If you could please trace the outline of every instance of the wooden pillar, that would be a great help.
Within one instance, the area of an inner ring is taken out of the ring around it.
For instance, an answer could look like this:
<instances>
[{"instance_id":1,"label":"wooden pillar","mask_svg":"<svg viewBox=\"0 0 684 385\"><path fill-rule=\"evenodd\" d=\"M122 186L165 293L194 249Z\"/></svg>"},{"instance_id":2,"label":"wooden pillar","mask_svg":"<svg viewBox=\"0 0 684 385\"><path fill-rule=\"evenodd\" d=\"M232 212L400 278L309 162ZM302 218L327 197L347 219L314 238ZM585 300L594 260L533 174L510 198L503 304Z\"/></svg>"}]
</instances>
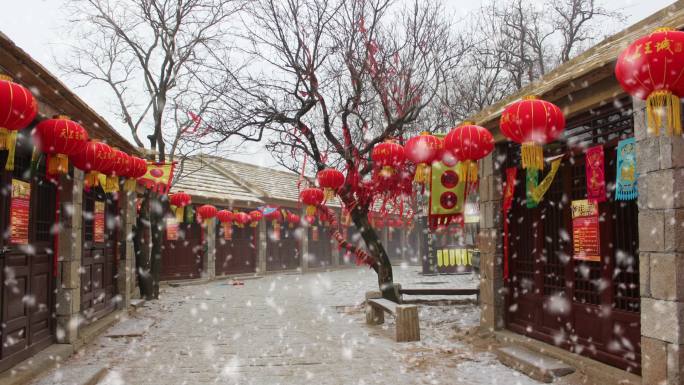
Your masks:
<instances>
[{"instance_id":1,"label":"wooden pillar","mask_svg":"<svg viewBox=\"0 0 684 385\"><path fill-rule=\"evenodd\" d=\"M117 288L122 300L118 302L117 307L121 309L127 309L130 303L131 298L136 295L137 291L135 265L135 255L133 241L133 228L135 224L137 216L136 203L136 196L135 192L127 192L123 191L119 193L120 205L120 217L121 219L119 237L119 246L118 250L119 254L117 282Z\"/></svg>"},{"instance_id":2,"label":"wooden pillar","mask_svg":"<svg viewBox=\"0 0 684 385\"><path fill-rule=\"evenodd\" d=\"M268 253L267 247L268 241L267 226L266 221L260 221L257 228L258 238L257 245L258 243L257 252L257 267L256 272L259 274L266 274L267 251Z\"/></svg>"},{"instance_id":3,"label":"wooden pillar","mask_svg":"<svg viewBox=\"0 0 684 385\"><path fill-rule=\"evenodd\" d=\"M215 270L216 248L216 218L211 218L203 223L204 229L204 243L203 265L204 267L202 276L211 280L215 279L216 274Z\"/></svg>"}]
</instances>

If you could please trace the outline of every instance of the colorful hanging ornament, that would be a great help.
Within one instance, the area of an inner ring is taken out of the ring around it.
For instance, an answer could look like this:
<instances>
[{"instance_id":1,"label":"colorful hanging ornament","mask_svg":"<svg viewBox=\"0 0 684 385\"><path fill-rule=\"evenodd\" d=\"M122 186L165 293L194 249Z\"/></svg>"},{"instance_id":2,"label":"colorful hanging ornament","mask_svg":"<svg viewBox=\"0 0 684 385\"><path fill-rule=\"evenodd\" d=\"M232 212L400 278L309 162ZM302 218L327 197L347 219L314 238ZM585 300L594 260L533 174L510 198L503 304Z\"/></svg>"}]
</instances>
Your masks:
<instances>
[{"instance_id":1,"label":"colorful hanging ornament","mask_svg":"<svg viewBox=\"0 0 684 385\"><path fill-rule=\"evenodd\" d=\"M340 187L342 187L345 181L345 178L343 173L333 168L327 168L322 170L317 173L317 178L319 186L324 189L325 197L326 201L332 200Z\"/></svg>"},{"instance_id":2,"label":"colorful hanging ornament","mask_svg":"<svg viewBox=\"0 0 684 385\"><path fill-rule=\"evenodd\" d=\"M684 96L684 79L681 75L684 71L684 32L678 31L672 28L659 28L652 33L637 40L625 49L618 57L615 70L616 77L624 90L630 94L646 101L648 133L655 135L659 135L661 127L665 126L667 135L681 135L680 97Z\"/></svg>"},{"instance_id":3,"label":"colorful hanging ornament","mask_svg":"<svg viewBox=\"0 0 684 385\"><path fill-rule=\"evenodd\" d=\"M533 168L531 169L543 170L544 166L543 150L542 146L556 139L563 131L565 127L565 118L559 107L549 102L539 99L535 96L526 96L522 100L509 105L502 114L500 122L500 127L502 134L511 140L522 145L521 153L523 169Z\"/></svg>"},{"instance_id":4,"label":"colorful hanging ornament","mask_svg":"<svg viewBox=\"0 0 684 385\"><path fill-rule=\"evenodd\" d=\"M617 166L615 194L615 199L624 201L637 199L638 193L638 176L637 169L636 146L635 138L622 139L618 144L617 151Z\"/></svg>"},{"instance_id":5,"label":"colorful hanging ornament","mask_svg":"<svg viewBox=\"0 0 684 385\"><path fill-rule=\"evenodd\" d=\"M526 171L526 186L527 200L526 204L528 208L533 208L537 207L550 187L561 164L562 156L552 160L551 165L551 169L542 182L538 184L539 170L532 168L528 168Z\"/></svg>"},{"instance_id":6,"label":"colorful hanging ornament","mask_svg":"<svg viewBox=\"0 0 684 385\"><path fill-rule=\"evenodd\" d=\"M183 222L184 218L184 211L185 207L191 204L191 196L183 191L179 191L169 196L169 201L175 214L177 222Z\"/></svg>"},{"instance_id":7,"label":"colorful hanging ornament","mask_svg":"<svg viewBox=\"0 0 684 385\"><path fill-rule=\"evenodd\" d=\"M252 227L257 227L259 221L263 218L263 213L258 210L254 210L249 213L249 216L251 223L250 223Z\"/></svg>"},{"instance_id":8,"label":"colorful hanging ornament","mask_svg":"<svg viewBox=\"0 0 684 385\"><path fill-rule=\"evenodd\" d=\"M306 215L315 215L317 207L323 203L325 195L322 189L316 188L308 188L300 191L300 201L306 205Z\"/></svg>"},{"instance_id":9,"label":"colorful hanging ornament","mask_svg":"<svg viewBox=\"0 0 684 385\"><path fill-rule=\"evenodd\" d=\"M8 157L4 169L10 171L14 169L14 157L16 149L16 140L18 131L25 128L33 121L37 114L38 108L36 100L28 89L18 84L13 82L11 77L4 75L0 75L0 150L8 150Z\"/></svg>"},{"instance_id":10,"label":"colorful hanging ornament","mask_svg":"<svg viewBox=\"0 0 684 385\"><path fill-rule=\"evenodd\" d=\"M237 226L241 228L242 228L250 222L250 215L244 212L239 211L234 213L234 220Z\"/></svg>"},{"instance_id":11,"label":"colorful hanging ornament","mask_svg":"<svg viewBox=\"0 0 684 385\"><path fill-rule=\"evenodd\" d=\"M82 126L63 115L59 115L52 119L47 119L40 122L36 127L34 133L34 141L37 148L42 152L48 155L47 166L47 175L67 174L68 170L68 156L80 151L86 143L88 139L88 133Z\"/></svg>"},{"instance_id":12,"label":"colorful hanging ornament","mask_svg":"<svg viewBox=\"0 0 684 385\"><path fill-rule=\"evenodd\" d=\"M586 181L587 193L587 199L594 202L599 203L606 200L606 190L604 166L604 152L602 144L586 149L585 158Z\"/></svg>"},{"instance_id":13,"label":"colorful hanging ornament","mask_svg":"<svg viewBox=\"0 0 684 385\"><path fill-rule=\"evenodd\" d=\"M197 213L199 217L198 219L204 222L205 225L208 224L208 221L216 216L217 212L217 208L215 206L208 204L201 206L197 209Z\"/></svg>"},{"instance_id":14,"label":"colorful hanging ornament","mask_svg":"<svg viewBox=\"0 0 684 385\"><path fill-rule=\"evenodd\" d=\"M140 158L132 156L129 156L128 160L129 164L128 169L128 173L122 176L126 178L124 184L124 191L131 192L135 191L137 183L137 179L145 175L147 171L147 163L145 159Z\"/></svg>"},{"instance_id":15,"label":"colorful hanging ornament","mask_svg":"<svg viewBox=\"0 0 684 385\"><path fill-rule=\"evenodd\" d=\"M437 160L442 151L443 143L441 139L427 132L423 132L419 135L411 138L405 143L405 154L407 159L416 165L416 170L414 176L414 182L424 185L429 182L429 173L432 162Z\"/></svg>"},{"instance_id":16,"label":"colorful hanging ornament","mask_svg":"<svg viewBox=\"0 0 684 385\"><path fill-rule=\"evenodd\" d=\"M299 225L300 221L301 220L299 215L295 214L296 213L289 212L287 215L287 220L290 228L292 228Z\"/></svg>"},{"instance_id":17,"label":"colorful hanging ornament","mask_svg":"<svg viewBox=\"0 0 684 385\"><path fill-rule=\"evenodd\" d=\"M371 158L375 166L381 169L381 175L385 177L392 176L396 171L396 170L402 166L405 160L405 154L404 147L392 140L386 140L385 142L375 145L371 153Z\"/></svg>"},{"instance_id":18,"label":"colorful hanging ornament","mask_svg":"<svg viewBox=\"0 0 684 385\"><path fill-rule=\"evenodd\" d=\"M446 136L444 140L444 147L452 153L461 164L463 170L461 173L471 185L476 185L478 178L478 172L477 161L485 157L491 153L494 147L494 139L490 131L483 127L474 124L474 122L466 121L461 125L451 130Z\"/></svg>"},{"instance_id":19,"label":"colorful hanging ornament","mask_svg":"<svg viewBox=\"0 0 684 385\"><path fill-rule=\"evenodd\" d=\"M88 189L98 186L100 182L99 179L100 170L108 168L113 161L113 152L112 148L105 144L96 140L89 140L82 146L80 150L69 156L69 158L75 167L85 172L85 187Z\"/></svg>"}]
</instances>

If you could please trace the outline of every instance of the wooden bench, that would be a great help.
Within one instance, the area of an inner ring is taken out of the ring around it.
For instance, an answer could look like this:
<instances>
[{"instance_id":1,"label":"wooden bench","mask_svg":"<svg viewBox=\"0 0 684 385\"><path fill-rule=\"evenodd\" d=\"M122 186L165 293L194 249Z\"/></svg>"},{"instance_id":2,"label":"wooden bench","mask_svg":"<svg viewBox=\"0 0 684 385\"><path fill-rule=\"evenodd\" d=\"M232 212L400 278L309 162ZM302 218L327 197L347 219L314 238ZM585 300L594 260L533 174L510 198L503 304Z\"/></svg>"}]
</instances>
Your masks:
<instances>
[{"instance_id":1,"label":"wooden bench","mask_svg":"<svg viewBox=\"0 0 684 385\"><path fill-rule=\"evenodd\" d=\"M395 317L396 321L395 336L397 342L420 341L420 331L417 305L401 305L391 301L382 298L380 292L368 292L366 295L366 324L378 325L384 323L384 313L386 312Z\"/></svg>"},{"instance_id":2,"label":"wooden bench","mask_svg":"<svg viewBox=\"0 0 684 385\"><path fill-rule=\"evenodd\" d=\"M400 288L399 291L400 295L415 295L438 296L443 296L476 295L477 297L477 302L479 302L480 289L465 289L443 288Z\"/></svg>"}]
</instances>

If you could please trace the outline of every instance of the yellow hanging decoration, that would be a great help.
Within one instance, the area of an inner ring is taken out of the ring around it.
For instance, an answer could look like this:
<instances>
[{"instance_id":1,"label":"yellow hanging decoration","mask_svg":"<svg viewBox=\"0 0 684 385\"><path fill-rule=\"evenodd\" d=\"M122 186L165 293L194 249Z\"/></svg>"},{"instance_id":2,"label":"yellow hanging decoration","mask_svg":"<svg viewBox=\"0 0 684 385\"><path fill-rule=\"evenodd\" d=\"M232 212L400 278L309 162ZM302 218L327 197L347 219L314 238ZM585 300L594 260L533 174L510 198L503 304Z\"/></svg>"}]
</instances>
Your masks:
<instances>
[{"instance_id":1,"label":"yellow hanging decoration","mask_svg":"<svg viewBox=\"0 0 684 385\"><path fill-rule=\"evenodd\" d=\"M137 184L136 179L132 178L127 178L124 183L124 191L130 192L134 192L136 190Z\"/></svg>"},{"instance_id":2,"label":"yellow hanging decoration","mask_svg":"<svg viewBox=\"0 0 684 385\"><path fill-rule=\"evenodd\" d=\"M666 133L668 136L677 135L681 135L682 131L681 122L680 101L678 97L671 92L666 90L655 91L648 96L647 101L647 117L648 133L657 136L660 134L660 129L665 122Z\"/></svg>"},{"instance_id":3,"label":"yellow hanging decoration","mask_svg":"<svg viewBox=\"0 0 684 385\"><path fill-rule=\"evenodd\" d=\"M521 154L522 160L522 168L525 169L530 168L539 170L543 170L544 164L543 150L542 146L534 142L526 142L522 144Z\"/></svg>"},{"instance_id":4,"label":"yellow hanging decoration","mask_svg":"<svg viewBox=\"0 0 684 385\"><path fill-rule=\"evenodd\" d=\"M49 157L48 166L48 174L53 175L62 174L66 174L68 171L68 157L63 154L58 154Z\"/></svg>"},{"instance_id":5,"label":"yellow hanging decoration","mask_svg":"<svg viewBox=\"0 0 684 385\"><path fill-rule=\"evenodd\" d=\"M176 221L180 223L184 221L184 207L181 206L181 207L172 206L172 209L175 213Z\"/></svg>"},{"instance_id":6,"label":"yellow hanging decoration","mask_svg":"<svg viewBox=\"0 0 684 385\"><path fill-rule=\"evenodd\" d=\"M106 179L106 183L105 192L118 192L119 190L119 181L118 177L114 176L107 176Z\"/></svg>"},{"instance_id":7,"label":"yellow hanging decoration","mask_svg":"<svg viewBox=\"0 0 684 385\"><path fill-rule=\"evenodd\" d=\"M561 164L562 157L551 161L551 169L547 175L535 188L531 190L531 195L534 201L538 203L543 199L543 197L550 187Z\"/></svg>"},{"instance_id":8,"label":"yellow hanging decoration","mask_svg":"<svg viewBox=\"0 0 684 385\"><path fill-rule=\"evenodd\" d=\"M91 171L85 174L85 187L89 188L93 188L98 186L99 184L100 186L100 173L96 171Z\"/></svg>"},{"instance_id":9,"label":"yellow hanging decoration","mask_svg":"<svg viewBox=\"0 0 684 385\"><path fill-rule=\"evenodd\" d=\"M10 171L14 170L14 161L16 149L16 145L17 131L11 131L6 134L4 141L5 146L4 148L8 150L8 157L6 163L5 170ZM2 135L0 132L0 136Z\"/></svg>"},{"instance_id":10,"label":"yellow hanging decoration","mask_svg":"<svg viewBox=\"0 0 684 385\"><path fill-rule=\"evenodd\" d=\"M420 184L426 184L429 182L430 178L430 169L428 165L424 163L420 163L416 165L416 169L414 177L414 182Z\"/></svg>"},{"instance_id":11,"label":"yellow hanging decoration","mask_svg":"<svg viewBox=\"0 0 684 385\"><path fill-rule=\"evenodd\" d=\"M467 182L472 184L478 182L478 167L476 161L468 160L459 163L459 176L463 178Z\"/></svg>"}]
</instances>

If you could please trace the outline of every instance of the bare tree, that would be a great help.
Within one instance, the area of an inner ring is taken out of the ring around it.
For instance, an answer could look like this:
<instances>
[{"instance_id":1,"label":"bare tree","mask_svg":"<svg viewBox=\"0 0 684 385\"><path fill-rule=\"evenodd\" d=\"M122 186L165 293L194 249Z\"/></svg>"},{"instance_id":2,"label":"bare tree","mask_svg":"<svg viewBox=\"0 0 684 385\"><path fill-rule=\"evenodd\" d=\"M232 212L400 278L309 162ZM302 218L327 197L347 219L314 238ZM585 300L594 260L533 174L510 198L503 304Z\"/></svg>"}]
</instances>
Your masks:
<instances>
[{"instance_id":1,"label":"bare tree","mask_svg":"<svg viewBox=\"0 0 684 385\"><path fill-rule=\"evenodd\" d=\"M117 112L129 129L136 144L144 149L147 138L150 159L160 162L167 161L167 142L175 152L187 127L187 122L180 122L178 112L186 110L199 115L220 97L212 95L203 100L193 99L199 103L192 108L183 102L190 102L207 84L197 80L211 67L209 52L224 51L229 18L243 6L239 0L75 0L69 3L72 8L74 32L78 41L68 62L59 63L63 70L84 80L84 85L96 82L104 84L110 89L118 105ZM136 231L149 226L151 234L151 251L140 261L141 292L147 298L157 298L161 258L162 212L161 196L148 192L143 203L143 213L149 213L149 220L141 215ZM172 133L164 130L168 126Z\"/></svg>"}]
</instances>

